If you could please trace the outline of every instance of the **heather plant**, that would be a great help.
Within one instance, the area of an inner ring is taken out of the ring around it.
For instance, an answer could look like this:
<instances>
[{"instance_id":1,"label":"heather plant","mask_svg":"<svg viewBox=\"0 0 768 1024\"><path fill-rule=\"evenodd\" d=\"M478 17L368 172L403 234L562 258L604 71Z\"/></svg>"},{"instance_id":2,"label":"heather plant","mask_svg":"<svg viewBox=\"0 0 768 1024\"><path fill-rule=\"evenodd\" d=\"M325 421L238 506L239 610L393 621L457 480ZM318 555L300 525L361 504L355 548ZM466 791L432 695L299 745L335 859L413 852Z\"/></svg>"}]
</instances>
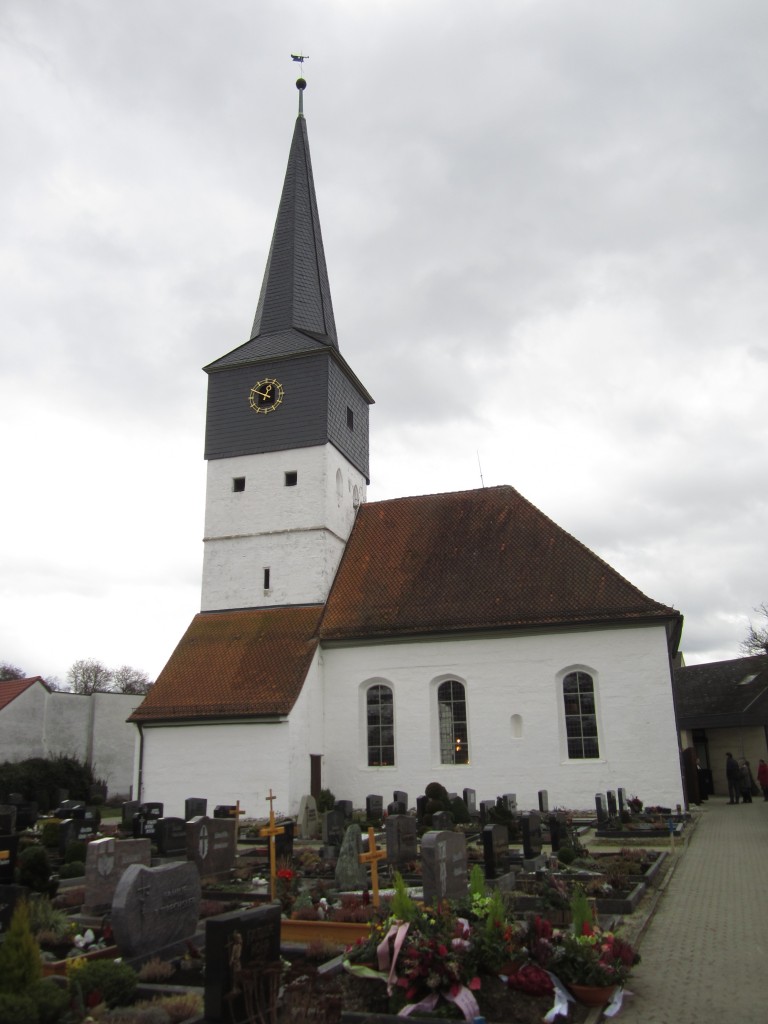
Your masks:
<instances>
[{"instance_id":1,"label":"heather plant","mask_svg":"<svg viewBox=\"0 0 768 1024\"><path fill-rule=\"evenodd\" d=\"M0 992L23 994L41 977L41 960L39 947L31 931L28 906L24 900L16 905L7 934L0 948Z\"/></svg>"}]
</instances>

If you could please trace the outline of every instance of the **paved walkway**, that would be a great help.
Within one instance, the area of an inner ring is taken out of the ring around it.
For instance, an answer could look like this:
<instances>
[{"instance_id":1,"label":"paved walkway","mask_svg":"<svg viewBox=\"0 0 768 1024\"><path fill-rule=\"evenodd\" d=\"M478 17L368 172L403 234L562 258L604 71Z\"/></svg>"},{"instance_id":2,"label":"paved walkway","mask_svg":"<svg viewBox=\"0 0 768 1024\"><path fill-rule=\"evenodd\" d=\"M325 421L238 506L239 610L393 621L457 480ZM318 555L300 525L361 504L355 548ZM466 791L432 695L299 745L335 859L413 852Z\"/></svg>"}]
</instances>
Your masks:
<instances>
[{"instance_id":1,"label":"paved walkway","mask_svg":"<svg viewBox=\"0 0 768 1024\"><path fill-rule=\"evenodd\" d=\"M765 1024L768 1020L768 805L760 795L752 804L732 806L722 797L711 798L693 813L699 818L685 853L676 856L675 868L664 884L654 913L640 942L641 960L627 986L635 995L626 997L621 1011L614 1019L622 1024Z\"/></svg>"}]
</instances>

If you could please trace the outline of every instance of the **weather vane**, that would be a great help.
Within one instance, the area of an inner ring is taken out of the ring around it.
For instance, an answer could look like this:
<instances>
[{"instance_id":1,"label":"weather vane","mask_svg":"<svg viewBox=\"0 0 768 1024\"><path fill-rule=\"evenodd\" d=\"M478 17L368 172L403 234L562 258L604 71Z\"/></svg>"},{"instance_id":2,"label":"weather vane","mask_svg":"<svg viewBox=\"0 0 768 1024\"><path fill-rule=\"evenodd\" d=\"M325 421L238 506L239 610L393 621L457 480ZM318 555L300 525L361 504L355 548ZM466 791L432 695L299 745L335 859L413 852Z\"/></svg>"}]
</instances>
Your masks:
<instances>
[{"instance_id":1,"label":"weather vane","mask_svg":"<svg viewBox=\"0 0 768 1024\"><path fill-rule=\"evenodd\" d=\"M303 75L297 79L296 85L299 92L299 115L303 117L303 91L306 87L306 81ZM291 60L300 64L303 72L303 64L305 60L309 59L309 55L304 55L303 53L297 54L291 53Z\"/></svg>"}]
</instances>

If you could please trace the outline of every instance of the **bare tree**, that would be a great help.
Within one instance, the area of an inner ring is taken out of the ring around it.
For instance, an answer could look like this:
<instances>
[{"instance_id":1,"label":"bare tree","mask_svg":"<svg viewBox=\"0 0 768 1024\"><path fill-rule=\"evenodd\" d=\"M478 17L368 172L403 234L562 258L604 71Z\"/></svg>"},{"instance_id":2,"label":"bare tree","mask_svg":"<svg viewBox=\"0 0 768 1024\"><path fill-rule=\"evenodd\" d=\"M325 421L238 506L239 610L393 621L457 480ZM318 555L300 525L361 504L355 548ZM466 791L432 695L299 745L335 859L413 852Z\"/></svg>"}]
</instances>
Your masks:
<instances>
[{"instance_id":1,"label":"bare tree","mask_svg":"<svg viewBox=\"0 0 768 1024\"><path fill-rule=\"evenodd\" d=\"M9 663L2 663L0 666L0 680L8 680L23 679L27 678L25 671L18 667Z\"/></svg>"},{"instance_id":2,"label":"bare tree","mask_svg":"<svg viewBox=\"0 0 768 1024\"><path fill-rule=\"evenodd\" d=\"M73 663L67 674L67 681L72 692L86 695L98 692L108 692L111 688L113 672L96 659L82 659Z\"/></svg>"},{"instance_id":3,"label":"bare tree","mask_svg":"<svg viewBox=\"0 0 768 1024\"><path fill-rule=\"evenodd\" d=\"M112 673L112 682L111 689L115 692L126 694L144 695L148 693L153 684L146 673L127 665L123 665Z\"/></svg>"},{"instance_id":4,"label":"bare tree","mask_svg":"<svg viewBox=\"0 0 768 1024\"><path fill-rule=\"evenodd\" d=\"M740 649L743 654L748 656L753 655L761 655L768 654L768 603L764 602L754 610L762 615L766 624L761 626L756 626L750 621L747 633L744 639L740 644Z\"/></svg>"}]
</instances>

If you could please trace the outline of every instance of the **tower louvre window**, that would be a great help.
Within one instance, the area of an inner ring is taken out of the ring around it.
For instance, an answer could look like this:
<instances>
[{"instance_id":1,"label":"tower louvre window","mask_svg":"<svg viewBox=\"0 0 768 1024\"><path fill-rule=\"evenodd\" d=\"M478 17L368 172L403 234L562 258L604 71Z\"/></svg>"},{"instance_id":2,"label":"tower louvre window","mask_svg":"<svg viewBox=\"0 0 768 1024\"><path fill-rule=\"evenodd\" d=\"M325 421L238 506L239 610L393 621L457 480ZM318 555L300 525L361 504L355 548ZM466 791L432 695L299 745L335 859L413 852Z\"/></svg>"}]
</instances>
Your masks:
<instances>
[{"instance_id":1,"label":"tower louvre window","mask_svg":"<svg viewBox=\"0 0 768 1024\"><path fill-rule=\"evenodd\" d=\"M235 492L243 492L245 489L245 477L233 477L233 483L232 490Z\"/></svg>"},{"instance_id":2,"label":"tower louvre window","mask_svg":"<svg viewBox=\"0 0 768 1024\"><path fill-rule=\"evenodd\" d=\"M349 407L347 407L346 414L347 427L351 430L355 429L354 428L354 414L353 410Z\"/></svg>"},{"instance_id":3,"label":"tower louvre window","mask_svg":"<svg viewBox=\"0 0 768 1024\"><path fill-rule=\"evenodd\" d=\"M285 486L288 487L296 486L298 477L297 471L285 471Z\"/></svg>"}]
</instances>

